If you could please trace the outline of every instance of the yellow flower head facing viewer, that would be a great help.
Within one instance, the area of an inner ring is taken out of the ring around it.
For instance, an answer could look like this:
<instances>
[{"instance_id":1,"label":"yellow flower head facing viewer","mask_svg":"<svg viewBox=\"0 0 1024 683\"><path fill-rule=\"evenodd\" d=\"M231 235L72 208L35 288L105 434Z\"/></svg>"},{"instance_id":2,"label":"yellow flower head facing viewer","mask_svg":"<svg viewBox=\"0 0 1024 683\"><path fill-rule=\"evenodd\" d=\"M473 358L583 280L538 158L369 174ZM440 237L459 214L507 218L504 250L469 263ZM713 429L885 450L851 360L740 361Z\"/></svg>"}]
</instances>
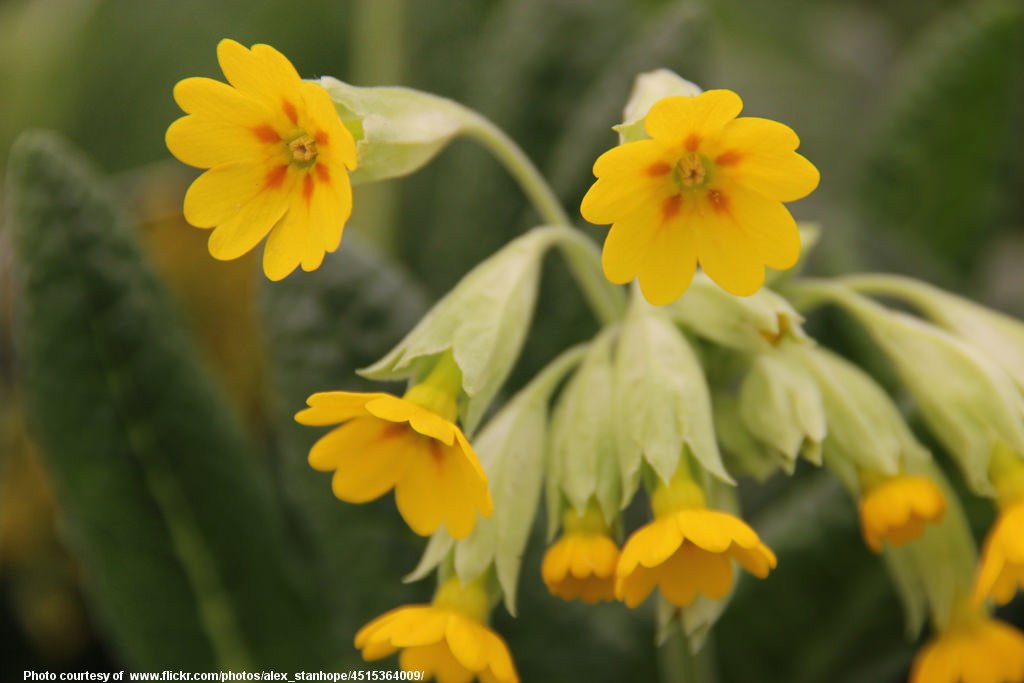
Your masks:
<instances>
[{"instance_id":1,"label":"yellow flower head facing viewer","mask_svg":"<svg viewBox=\"0 0 1024 683\"><path fill-rule=\"evenodd\" d=\"M253 249L266 237L262 269L270 280L281 280L300 266L308 272L321 266L325 253L337 250L352 207L352 193L348 174L357 165L355 140L342 123L326 91L318 84L303 81L287 58L269 45L255 45L250 49L232 40L222 40L217 47L218 61L229 83L193 76L177 83L174 98L187 115L170 124L165 141L172 154L184 163L207 170L187 189L184 202L184 217L195 227L213 229L208 244L211 255L220 260L236 259Z\"/></svg>"},{"instance_id":2,"label":"yellow flower head facing viewer","mask_svg":"<svg viewBox=\"0 0 1024 683\"><path fill-rule=\"evenodd\" d=\"M710 90L695 96L670 96L655 103L645 118L645 129L651 139L628 142L602 154L592 168L597 179L584 198L580 209L585 219L596 224L611 224L602 255L604 273L611 282L625 284L637 277L644 297L655 306L672 302L688 288L698 263L706 274L727 292L741 296L753 294L764 284L765 266L782 270L796 265L801 251L798 227L784 204L804 197L816 188L820 174L809 161L796 152L800 140L791 128L777 122L757 117L738 117L743 105L738 95L728 90Z\"/></svg>"},{"instance_id":3,"label":"yellow flower head facing viewer","mask_svg":"<svg viewBox=\"0 0 1024 683\"><path fill-rule=\"evenodd\" d=\"M868 487L859 504L859 510L862 532L866 543L874 552L882 552L884 541L898 548L923 535L927 523L939 522L945 512L946 502L942 493L932 480L922 476L901 475L882 480Z\"/></svg>"},{"instance_id":4,"label":"yellow flower head facing viewer","mask_svg":"<svg viewBox=\"0 0 1024 683\"><path fill-rule=\"evenodd\" d=\"M615 572L619 556L619 548L612 539L600 509L593 504L581 515L571 508L563 517L563 536L546 550L543 560L541 570L543 580L550 593L567 601L579 599L586 603L615 600Z\"/></svg>"},{"instance_id":5,"label":"yellow flower head facing viewer","mask_svg":"<svg viewBox=\"0 0 1024 683\"><path fill-rule=\"evenodd\" d=\"M456 399L461 382L459 370L450 356L444 356L424 380L411 387L402 398L383 393L323 392L309 396L307 408L296 415L296 422L310 426L340 425L317 441L309 453L309 464L318 471L333 471L332 491L339 500L357 504L372 501L394 489L396 505L404 520L415 533L424 536L432 535L443 523L452 537L458 539L467 537L475 527L477 513L489 518L494 510L486 475L469 441L455 423Z\"/></svg>"},{"instance_id":6,"label":"yellow flower head facing viewer","mask_svg":"<svg viewBox=\"0 0 1024 683\"><path fill-rule=\"evenodd\" d=\"M733 560L755 577L765 578L777 564L776 556L761 540L755 531L739 518L725 512L705 508L704 492L688 477L677 474L668 485L660 485L653 493L654 520L636 531L627 541L622 551L616 571L616 596L630 607L639 606L657 586L667 601L678 607L686 607L700 595L713 599L725 598L733 584Z\"/></svg>"},{"instance_id":7,"label":"yellow flower head facing viewer","mask_svg":"<svg viewBox=\"0 0 1024 683\"><path fill-rule=\"evenodd\" d=\"M476 582L463 586L457 577L443 582L431 604L404 606L381 615L362 628L355 636L355 645L367 661L382 659L400 650L399 662L402 669L411 672L423 672L428 679L433 677L440 683L469 683L476 678L483 683L518 683L519 678L509 651L502 638L485 624L488 608L488 594Z\"/></svg>"}]
</instances>

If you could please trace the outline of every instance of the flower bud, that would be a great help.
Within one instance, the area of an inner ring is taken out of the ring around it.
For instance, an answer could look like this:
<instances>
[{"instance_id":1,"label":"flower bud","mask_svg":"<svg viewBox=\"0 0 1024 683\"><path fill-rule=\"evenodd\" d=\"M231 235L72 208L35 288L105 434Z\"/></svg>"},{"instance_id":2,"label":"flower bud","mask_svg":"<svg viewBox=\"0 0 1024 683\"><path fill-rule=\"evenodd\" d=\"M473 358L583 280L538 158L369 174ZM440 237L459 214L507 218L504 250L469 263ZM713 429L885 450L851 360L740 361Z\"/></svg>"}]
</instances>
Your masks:
<instances>
[{"instance_id":1,"label":"flower bud","mask_svg":"<svg viewBox=\"0 0 1024 683\"><path fill-rule=\"evenodd\" d=\"M620 134L620 144L648 138L644 126L644 121L651 107L658 101L670 96L695 96L701 93L701 88L679 76L670 70L662 68L654 71L641 73L635 79L633 88L624 110L622 123L612 127Z\"/></svg>"},{"instance_id":2,"label":"flower bud","mask_svg":"<svg viewBox=\"0 0 1024 683\"><path fill-rule=\"evenodd\" d=\"M706 471L729 484L734 482L723 466L714 431L709 391L702 368L687 340L663 313L635 296L634 303L623 325L616 359L615 378L614 421L619 444L620 464L626 491L631 491L643 461L648 462L663 483L670 481L675 473L685 449L689 451Z\"/></svg>"}]
</instances>

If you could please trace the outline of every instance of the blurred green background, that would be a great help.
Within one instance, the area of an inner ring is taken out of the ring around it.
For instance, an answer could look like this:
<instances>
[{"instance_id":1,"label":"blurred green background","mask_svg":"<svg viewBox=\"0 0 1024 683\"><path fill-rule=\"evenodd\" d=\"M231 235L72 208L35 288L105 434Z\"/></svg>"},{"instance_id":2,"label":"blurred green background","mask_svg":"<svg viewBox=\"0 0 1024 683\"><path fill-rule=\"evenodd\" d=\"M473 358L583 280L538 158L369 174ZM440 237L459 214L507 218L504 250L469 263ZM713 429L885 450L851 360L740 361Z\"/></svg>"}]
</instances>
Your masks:
<instances>
[{"instance_id":1,"label":"blurred green background","mask_svg":"<svg viewBox=\"0 0 1024 683\"><path fill-rule=\"evenodd\" d=\"M773 0L308 0L299 4L261 0L0 0L0 160L26 128L60 131L103 171L158 276L133 261L130 235L70 245L51 235L22 236L39 262L20 281L55 318L28 318L17 348L10 333L14 302L10 230L0 233L0 644L0 680L20 680L23 669L203 668L232 642L211 645L189 626L240 604L242 636L267 647L256 663L312 669L357 664L350 640L357 626L396 604L428 598L432 586L400 584L422 545L401 527L389 501L353 509L332 499L326 479L305 470L304 454L315 435L292 425L290 416L312 390L365 387L351 372L379 356L470 267L537 221L514 184L483 150L461 141L412 178L359 189L345 247L314 274L297 273L278 286L263 282L253 258L223 265L205 253L205 233L186 226L180 215L181 196L194 174L169 157L163 131L180 114L170 94L176 81L195 74L220 78L214 46L223 37L275 45L307 76L332 75L359 85L402 84L452 97L493 119L523 145L575 216L595 157L608 146L635 73L664 66L703 86L733 88L743 96L747 114L784 120L801 134L801 151L822 170L821 188L793 212L824 227L811 267L820 273L879 268L917 275L1016 315L1024 311L1024 5L1018 0ZM711 642L721 681L903 681L915 645L904 640L898 604L879 563L860 543L853 506L832 482L812 471L793 480L743 485L747 516L781 556L779 572L757 585L743 583ZM614 605L587 609L549 598L539 580L539 535L524 565L519 619L497 616L525 681L657 681L652 615ZM596 329L560 263L548 266L534 328L510 388L520 384L564 346ZM176 591L196 577L197 562L169 560L166 580L160 554L181 551L181 529L165 519L185 486L186 527L214 546L230 582L224 601L175 608ZM138 415L88 410L119 372L142 387ZM816 336L872 365L868 351L841 321L824 317ZM93 259L51 286L39 273L77 251ZM106 350L121 364L104 377L71 376ZM151 510L124 539L108 527L134 508ZM159 423L178 392L204 396L179 408L182 424ZM118 470L116 449L150 454L149 464ZM980 534L992 518L986 503L967 500ZM104 430L119 419L139 428L122 444ZM43 405L55 415L45 430L30 423ZM111 453L111 461L73 459L76 450ZM1024 607L1017 601L1003 615L1024 625ZM64 182L50 168L36 168L43 184ZM129 486L152 493L133 508ZM167 343L137 351L156 332ZM101 510L84 522L76 517L83 509ZM250 527L236 538L229 523ZM212 482L196 494L189 483Z\"/></svg>"}]
</instances>

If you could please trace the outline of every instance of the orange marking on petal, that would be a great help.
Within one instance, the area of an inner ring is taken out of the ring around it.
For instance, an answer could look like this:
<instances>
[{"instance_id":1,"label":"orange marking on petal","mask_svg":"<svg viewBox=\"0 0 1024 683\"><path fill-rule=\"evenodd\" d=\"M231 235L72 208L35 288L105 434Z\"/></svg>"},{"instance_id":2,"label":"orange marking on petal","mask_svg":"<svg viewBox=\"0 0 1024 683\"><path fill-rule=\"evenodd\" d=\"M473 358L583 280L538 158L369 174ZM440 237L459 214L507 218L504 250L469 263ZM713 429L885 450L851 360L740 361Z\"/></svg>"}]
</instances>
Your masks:
<instances>
[{"instance_id":1,"label":"orange marking on petal","mask_svg":"<svg viewBox=\"0 0 1024 683\"><path fill-rule=\"evenodd\" d=\"M315 171L317 175L317 179L321 182L325 184L330 184L330 174L328 169L323 163L315 165Z\"/></svg>"},{"instance_id":2,"label":"orange marking on petal","mask_svg":"<svg viewBox=\"0 0 1024 683\"><path fill-rule=\"evenodd\" d=\"M708 193L708 199L713 209L719 212L728 212L729 208L729 202L727 197L719 190L710 190Z\"/></svg>"},{"instance_id":3,"label":"orange marking on petal","mask_svg":"<svg viewBox=\"0 0 1024 683\"><path fill-rule=\"evenodd\" d=\"M655 177L667 174L671 169L671 165L665 162L655 162L646 169L646 173L648 176Z\"/></svg>"},{"instance_id":4,"label":"orange marking on petal","mask_svg":"<svg viewBox=\"0 0 1024 683\"><path fill-rule=\"evenodd\" d=\"M282 165L274 168L268 172L265 178L265 188L270 189L279 187L282 185L288 169L288 165Z\"/></svg>"},{"instance_id":5,"label":"orange marking on petal","mask_svg":"<svg viewBox=\"0 0 1024 683\"><path fill-rule=\"evenodd\" d=\"M677 195L668 198L663 202L662 209L662 215L663 221L668 221L680 212L682 202L680 197Z\"/></svg>"},{"instance_id":6,"label":"orange marking on petal","mask_svg":"<svg viewBox=\"0 0 1024 683\"><path fill-rule=\"evenodd\" d=\"M715 163L719 165L726 166L734 165L743 159L743 154L736 150L729 150L719 155L715 158Z\"/></svg>"},{"instance_id":7,"label":"orange marking on petal","mask_svg":"<svg viewBox=\"0 0 1024 683\"><path fill-rule=\"evenodd\" d=\"M308 203L312 198L314 187L314 181L311 175L306 174L304 178L304 183L302 193L304 200Z\"/></svg>"},{"instance_id":8,"label":"orange marking on petal","mask_svg":"<svg viewBox=\"0 0 1024 683\"><path fill-rule=\"evenodd\" d=\"M282 106L284 112L294 126L298 124L298 114L295 106L290 100L284 100Z\"/></svg>"},{"instance_id":9,"label":"orange marking on petal","mask_svg":"<svg viewBox=\"0 0 1024 683\"><path fill-rule=\"evenodd\" d=\"M318 145L327 145L329 140L328 134L324 131L318 130L315 135L315 140Z\"/></svg>"},{"instance_id":10,"label":"orange marking on petal","mask_svg":"<svg viewBox=\"0 0 1024 683\"><path fill-rule=\"evenodd\" d=\"M690 133L686 138L684 142L685 148L689 151L696 151L700 145L701 139L699 135L695 133Z\"/></svg>"},{"instance_id":11,"label":"orange marking on petal","mask_svg":"<svg viewBox=\"0 0 1024 683\"><path fill-rule=\"evenodd\" d=\"M282 141L280 135L269 125L261 125L251 130L259 140L266 143L274 143Z\"/></svg>"}]
</instances>

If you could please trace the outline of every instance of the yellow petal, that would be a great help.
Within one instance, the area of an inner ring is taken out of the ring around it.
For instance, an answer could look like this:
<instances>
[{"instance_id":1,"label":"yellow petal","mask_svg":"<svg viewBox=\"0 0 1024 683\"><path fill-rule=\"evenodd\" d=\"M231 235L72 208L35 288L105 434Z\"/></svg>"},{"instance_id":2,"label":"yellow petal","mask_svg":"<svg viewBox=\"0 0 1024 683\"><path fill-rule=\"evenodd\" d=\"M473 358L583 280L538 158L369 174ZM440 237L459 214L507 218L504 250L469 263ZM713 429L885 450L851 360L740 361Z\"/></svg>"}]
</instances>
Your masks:
<instances>
[{"instance_id":1,"label":"yellow petal","mask_svg":"<svg viewBox=\"0 0 1024 683\"><path fill-rule=\"evenodd\" d=\"M200 168L209 168L219 165L241 162L254 163L263 161L271 155L266 144L260 141L250 130L229 122L195 115L187 115L176 120L169 127L165 136L166 145L173 155L183 163Z\"/></svg>"},{"instance_id":2,"label":"yellow petal","mask_svg":"<svg viewBox=\"0 0 1024 683\"><path fill-rule=\"evenodd\" d=\"M263 266L265 275L272 281L278 281L288 276L301 264L304 270L311 271L320 265L326 250L319 232L314 232L310 214L309 203L303 195L303 191L296 188L284 216L271 233L264 250ZM298 182L308 186L312 181L308 174L302 173Z\"/></svg>"},{"instance_id":3,"label":"yellow petal","mask_svg":"<svg viewBox=\"0 0 1024 683\"><path fill-rule=\"evenodd\" d=\"M453 615L449 618L446 634L446 640L453 655L462 666L471 671L477 672L487 668L487 657L483 639L480 634L484 627L461 615Z\"/></svg>"},{"instance_id":4,"label":"yellow petal","mask_svg":"<svg viewBox=\"0 0 1024 683\"><path fill-rule=\"evenodd\" d=\"M713 207L711 202L702 202L694 219L697 234L696 241L699 263L706 274L723 289L736 296L750 296L764 284L764 267L758 251L727 212Z\"/></svg>"},{"instance_id":5,"label":"yellow petal","mask_svg":"<svg viewBox=\"0 0 1024 683\"><path fill-rule=\"evenodd\" d=\"M549 587L565 579L568 573L571 560L571 552L572 546L571 537L564 536L546 550L542 562L541 573L544 581Z\"/></svg>"},{"instance_id":6,"label":"yellow petal","mask_svg":"<svg viewBox=\"0 0 1024 683\"><path fill-rule=\"evenodd\" d=\"M326 448L337 448L337 468L332 480L332 491L338 499L357 505L377 499L392 489L396 481L403 476L408 462L407 440L395 432L382 430L379 421L373 420L373 429L362 426L363 420L371 421L370 417L354 420L338 429L343 433L331 441ZM311 451L310 457L311 465L314 456Z\"/></svg>"},{"instance_id":7,"label":"yellow petal","mask_svg":"<svg viewBox=\"0 0 1024 683\"><path fill-rule=\"evenodd\" d=\"M364 407L367 402L387 395L380 392L353 392L336 391L332 392L319 392L312 395L306 400L309 407L296 414L295 420L301 424L309 426L322 426L338 424L354 417L368 414Z\"/></svg>"},{"instance_id":8,"label":"yellow petal","mask_svg":"<svg viewBox=\"0 0 1024 683\"><path fill-rule=\"evenodd\" d=\"M262 164L237 163L218 166L204 172L191 185L186 193L184 201L184 216L189 223L197 227L210 228L226 221L239 213L243 207L261 193L277 193L282 197L287 196L268 186L268 174L273 170Z\"/></svg>"},{"instance_id":9,"label":"yellow petal","mask_svg":"<svg viewBox=\"0 0 1024 683\"><path fill-rule=\"evenodd\" d=\"M338 166L333 173L326 165L318 165L313 175L316 184L311 201L310 210L310 219L314 232L319 233L319 241L329 253L335 251L340 244L345 225L351 214L352 208L352 196L350 180L343 167Z\"/></svg>"},{"instance_id":10,"label":"yellow petal","mask_svg":"<svg viewBox=\"0 0 1024 683\"><path fill-rule=\"evenodd\" d=\"M262 240L281 219L288 205L287 182L284 187L264 190L259 192L236 213L219 224L210 236L208 244L210 255L219 260L231 260L237 258L250 251Z\"/></svg>"},{"instance_id":11,"label":"yellow petal","mask_svg":"<svg viewBox=\"0 0 1024 683\"><path fill-rule=\"evenodd\" d=\"M796 223L789 211L780 201L766 198L762 195L739 187L728 189L729 205L729 213L751 247L757 251L760 261L766 266L781 270L789 269L797 263L801 251L800 234Z\"/></svg>"},{"instance_id":12,"label":"yellow petal","mask_svg":"<svg viewBox=\"0 0 1024 683\"><path fill-rule=\"evenodd\" d=\"M306 113L313 127L326 134L326 139L318 139L318 145L326 150L328 158L336 161L350 171L357 169L357 153L355 141L350 131L344 126L336 109L326 90L318 84L304 81L301 85L301 92L306 108Z\"/></svg>"},{"instance_id":13,"label":"yellow petal","mask_svg":"<svg viewBox=\"0 0 1024 683\"><path fill-rule=\"evenodd\" d=\"M254 128L267 123L270 112L260 102L222 82L207 78L193 77L178 82L173 90L174 99L185 113L200 115L205 118L232 123L244 128Z\"/></svg>"},{"instance_id":14,"label":"yellow petal","mask_svg":"<svg viewBox=\"0 0 1024 683\"><path fill-rule=\"evenodd\" d=\"M251 51L236 41L224 39L217 46L218 61L228 81L238 90L263 102L281 126L286 126L285 101L290 102L292 110L297 112L300 102L299 86L301 79L289 61L275 49L266 45L256 45ZM297 125L297 121L292 120L291 125Z\"/></svg>"},{"instance_id":15,"label":"yellow petal","mask_svg":"<svg viewBox=\"0 0 1024 683\"><path fill-rule=\"evenodd\" d=\"M425 440L409 450L407 468L403 477L397 481L395 488L395 498L400 514L413 531L422 536L430 536L441 524L444 505L441 499L444 482L443 475L444 459L434 452L439 446Z\"/></svg>"},{"instance_id":16,"label":"yellow petal","mask_svg":"<svg viewBox=\"0 0 1024 683\"><path fill-rule=\"evenodd\" d=\"M665 223L656 231L640 266L639 275L639 282L642 293L649 303L656 306L668 304L675 300L688 288L696 269L697 256L695 231L687 224L687 218L681 213L674 218Z\"/></svg>"},{"instance_id":17,"label":"yellow petal","mask_svg":"<svg viewBox=\"0 0 1024 683\"><path fill-rule=\"evenodd\" d=\"M669 145L682 145L691 150L697 150L702 143L719 134L723 127L738 116L743 106L742 101L736 93L728 90L710 90L693 97L683 96L674 96L663 99L653 105L645 120L645 128L650 136L661 143Z\"/></svg>"},{"instance_id":18,"label":"yellow petal","mask_svg":"<svg viewBox=\"0 0 1024 683\"><path fill-rule=\"evenodd\" d=\"M640 173L624 175L610 175L598 179L587 192L581 204L581 215L589 222L596 224L606 224L629 218L637 220L644 216L658 217L663 200L673 192L672 184L664 178L652 177Z\"/></svg>"},{"instance_id":19,"label":"yellow petal","mask_svg":"<svg viewBox=\"0 0 1024 683\"><path fill-rule=\"evenodd\" d=\"M799 144L799 139L794 131L785 125L771 120L752 117L744 117L733 121L724 128L712 152L712 161L720 158L729 161L718 166L718 174L732 182L740 183L772 199L785 202L794 201L810 194L818 185L820 178L818 170L805 158L794 151Z\"/></svg>"},{"instance_id":20,"label":"yellow petal","mask_svg":"<svg viewBox=\"0 0 1024 683\"><path fill-rule=\"evenodd\" d=\"M661 207L652 196L653 201L646 206L613 223L605 240L602 251L602 265L605 276L612 282L618 284L626 284L636 277L656 235L662 222Z\"/></svg>"}]
</instances>

